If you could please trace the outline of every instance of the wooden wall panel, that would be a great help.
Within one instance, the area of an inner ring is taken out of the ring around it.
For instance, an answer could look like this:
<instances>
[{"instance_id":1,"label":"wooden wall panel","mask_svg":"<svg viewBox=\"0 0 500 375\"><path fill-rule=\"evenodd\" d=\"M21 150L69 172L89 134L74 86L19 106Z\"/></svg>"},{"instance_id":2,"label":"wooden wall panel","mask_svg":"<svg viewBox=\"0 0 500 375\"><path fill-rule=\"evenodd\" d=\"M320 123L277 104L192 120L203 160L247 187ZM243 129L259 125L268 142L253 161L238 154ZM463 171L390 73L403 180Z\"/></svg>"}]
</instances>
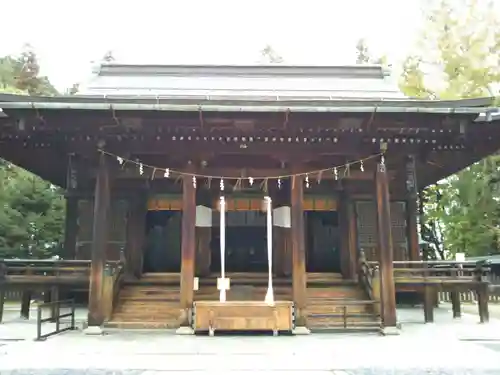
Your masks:
<instances>
[{"instance_id":1,"label":"wooden wall panel","mask_svg":"<svg viewBox=\"0 0 500 375\"><path fill-rule=\"evenodd\" d=\"M358 233L357 240L358 249L364 251L365 255L368 260L377 260L376 252L377 246L377 233L376 210L375 202L371 201L357 201L355 205L356 210L357 232ZM394 260L409 260L408 249L408 241L406 233L406 202L394 201L391 204L391 220L394 251Z\"/></svg>"},{"instance_id":2,"label":"wooden wall panel","mask_svg":"<svg viewBox=\"0 0 500 375\"><path fill-rule=\"evenodd\" d=\"M126 240L126 222L127 218L128 202L124 200L115 200L111 201L109 217L108 242L106 259L111 260L120 260L120 252L124 251ZM93 212L93 200L80 200L78 204L78 225L76 251L76 259L90 259L93 234L92 232Z\"/></svg>"},{"instance_id":3,"label":"wooden wall panel","mask_svg":"<svg viewBox=\"0 0 500 375\"><path fill-rule=\"evenodd\" d=\"M182 211L182 195L173 195L171 196L155 196L151 197L148 201L148 205L147 206L149 211L160 211L164 210L177 211Z\"/></svg>"}]
</instances>

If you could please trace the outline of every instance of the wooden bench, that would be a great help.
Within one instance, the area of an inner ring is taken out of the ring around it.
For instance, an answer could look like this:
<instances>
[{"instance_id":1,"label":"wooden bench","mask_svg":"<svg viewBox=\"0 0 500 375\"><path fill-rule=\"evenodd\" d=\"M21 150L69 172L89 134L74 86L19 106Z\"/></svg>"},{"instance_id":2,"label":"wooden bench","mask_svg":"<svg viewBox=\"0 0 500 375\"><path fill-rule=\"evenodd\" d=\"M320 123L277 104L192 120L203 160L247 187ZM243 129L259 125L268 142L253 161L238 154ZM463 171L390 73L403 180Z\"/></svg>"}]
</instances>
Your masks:
<instances>
[{"instance_id":1,"label":"wooden bench","mask_svg":"<svg viewBox=\"0 0 500 375\"><path fill-rule=\"evenodd\" d=\"M230 331L272 331L275 336L280 331L291 331L293 327L292 317L293 313L293 303L290 301L276 301L272 307L263 301L229 301L225 302L213 301L196 301L194 304L194 312L193 327L195 331L208 331L209 335L213 337L215 330Z\"/></svg>"}]
</instances>

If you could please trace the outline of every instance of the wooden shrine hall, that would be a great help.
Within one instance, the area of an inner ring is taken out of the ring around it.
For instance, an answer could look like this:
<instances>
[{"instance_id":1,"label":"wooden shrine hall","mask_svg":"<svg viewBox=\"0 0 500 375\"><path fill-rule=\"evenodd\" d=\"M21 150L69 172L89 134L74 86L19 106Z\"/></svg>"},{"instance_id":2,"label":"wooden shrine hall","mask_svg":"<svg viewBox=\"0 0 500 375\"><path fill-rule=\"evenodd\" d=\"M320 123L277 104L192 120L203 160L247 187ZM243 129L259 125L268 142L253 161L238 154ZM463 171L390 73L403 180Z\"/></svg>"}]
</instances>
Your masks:
<instances>
[{"instance_id":1,"label":"wooden shrine hall","mask_svg":"<svg viewBox=\"0 0 500 375\"><path fill-rule=\"evenodd\" d=\"M91 80L74 96L45 97L0 94L0 156L65 189L67 202L64 259L90 260L89 281L89 331L98 333L103 326L130 328L176 328L179 332L237 330L291 331L298 334L321 328L350 327L391 330L397 326L396 290L414 290L428 296L437 290L477 290L481 296L488 291L478 273L459 276L443 268L422 270L417 223L419 193L422 189L497 151L500 146L500 120L490 98L448 101L407 99L398 89L389 72L378 66L172 66L103 64L95 69ZM426 297L426 321L431 320L432 310ZM118 262L122 267L109 267L110 261ZM488 316L483 303L482 316Z\"/></svg>"}]
</instances>

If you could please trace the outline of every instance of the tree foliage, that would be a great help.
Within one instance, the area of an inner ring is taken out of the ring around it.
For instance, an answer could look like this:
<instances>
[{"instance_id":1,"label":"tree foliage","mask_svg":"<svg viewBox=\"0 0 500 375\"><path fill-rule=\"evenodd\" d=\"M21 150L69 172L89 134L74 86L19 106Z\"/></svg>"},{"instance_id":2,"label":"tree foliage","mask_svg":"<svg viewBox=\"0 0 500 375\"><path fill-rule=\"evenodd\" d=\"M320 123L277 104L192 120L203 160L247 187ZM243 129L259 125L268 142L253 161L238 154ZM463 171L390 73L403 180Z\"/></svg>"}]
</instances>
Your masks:
<instances>
[{"instance_id":1,"label":"tree foliage","mask_svg":"<svg viewBox=\"0 0 500 375\"><path fill-rule=\"evenodd\" d=\"M2 184L0 190L0 258L16 258L31 257L42 258L57 254L61 248L64 224L64 200L60 190L49 183L22 169L0 159L0 180ZM57 93L46 77L40 76L37 56L31 47L26 46L21 56L7 56L0 59L0 92L4 92L31 95L53 95Z\"/></svg>"},{"instance_id":2,"label":"tree foliage","mask_svg":"<svg viewBox=\"0 0 500 375\"><path fill-rule=\"evenodd\" d=\"M0 258L11 257L25 258L30 257L43 258L60 253L64 223L64 199L60 190L49 183L26 171L11 165L8 165L0 169L0 177L3 182L3 188L0 194L0 249Z\"/></svg>"},{"instance_id":3,"label":"tree foliage","mask_svg":"<svg viewBox=\"0 0 500 375\"><path fill-rule=\"evenodd\" d=\"M491 96L500 83L500 16L494 12L494 2L471 0L439 0L432 3L426 11L424 30L417 53L407 58L404 65L400 85L401 89L410 97L452 99ZM494 155L479 162L425 190L422 195L423 213L421 235L428 244L428 256L448 257L458 252L462 252L468 255L483 255L499 252L500 210L498 209L500 172L500 155Z\"/></svg>"},{"instance_id":4,"label":"tree foliage","mask_svg":"<svg viewBox=\"0 0 500 375\"><path fill-rule=\"evenodd\" d=\"M3 91L26 93L30 95L56 95L58 92L50 82L47 77L40 75L40 68L37 55L30 45L25 45L22 52L19 56L6 56L0 59L0 92Z\"/></svg>"}]
</instances>

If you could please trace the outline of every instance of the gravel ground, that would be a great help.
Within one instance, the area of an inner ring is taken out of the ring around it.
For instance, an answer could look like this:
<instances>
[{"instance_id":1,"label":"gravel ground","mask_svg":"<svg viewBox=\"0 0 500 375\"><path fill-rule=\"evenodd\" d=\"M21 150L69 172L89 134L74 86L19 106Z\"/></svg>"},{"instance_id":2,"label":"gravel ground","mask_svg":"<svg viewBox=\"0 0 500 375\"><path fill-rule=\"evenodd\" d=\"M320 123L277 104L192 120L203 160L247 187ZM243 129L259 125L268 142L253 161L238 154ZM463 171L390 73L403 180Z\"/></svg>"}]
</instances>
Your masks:
<instances>
[{"instance_id":1,"label":"gravel ground","mask_svg":"<svg viewBox=\"0 0 500 375\"><path fill-rule=\"evenodd\" d=\"M462 319L453 320L449 308L436 309L436 324L423 324L423 312L417 309L400 309L397 316L402 324L401 335L384 337L364 334L317 334L299 337L208 337L176 336L170 331L110 331L105 336L86 336L80 331L73 331L52 337L44 342L34 342L35 322L19 320L18 315L14 313L5 324L0 325L0 375L89 375L120 374L127 375L218 374L324 375L407 375L467 375L500 375L500 320L493 319L489 324L477 324L477 316L465 314ZM83 320L85 314L83 310L80 314Z\"/></svg>"}]
</instances>

